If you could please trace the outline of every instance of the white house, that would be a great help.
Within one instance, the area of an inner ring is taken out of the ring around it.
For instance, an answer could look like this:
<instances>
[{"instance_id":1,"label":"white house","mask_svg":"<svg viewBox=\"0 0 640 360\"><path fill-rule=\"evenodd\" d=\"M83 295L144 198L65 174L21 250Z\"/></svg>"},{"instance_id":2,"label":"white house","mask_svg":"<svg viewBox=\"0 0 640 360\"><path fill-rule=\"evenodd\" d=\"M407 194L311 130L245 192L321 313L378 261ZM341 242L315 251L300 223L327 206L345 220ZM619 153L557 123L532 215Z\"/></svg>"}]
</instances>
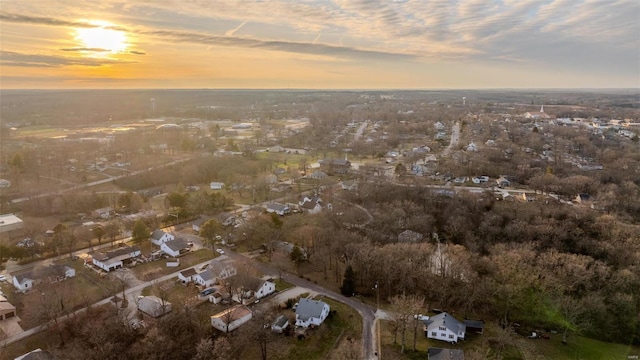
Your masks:
<instances>
[{"instance_id":1,"label":"white house","mask_svg":"<svg viewBox=\"0 0 640 360\"><path fill-rule=\"evenodd\" d=\"M210 189L213 190L220 190L224 188L225 184L222 182L211 182L210 185Z\"/></svg>"},{"instance_id":2,"label":"white house","mask_svg":"<svg viewBox=\"0 0 640 360\"><path fill-rule=\"evenodd\" d=\"M304 199L299 202L299 205L301 209L305 212L310 214L314 214L318 213L322 211L322 200L318 197L309 197L305 196Z\"/></svg>"},{"instance_id":3,"label":"white house","mask_svg":"<svg viewBox=\"0 0 640 360\"><path fill-rule=\"evenodd\" d=\"M296 310L296 321L295 325L306 328L312 325L319 326L327 317L330 311L330 306L324 302L317 300L303 298L299 300Z\"/></svg>"},{"instance_id":4,"label":"white house","mask_svg":"<svg viewBox=\"0 0 640 360\"><path fill-rule=\"evenodd\" d=\"M20 291L26 291L30 289L38 283L43 281L47 281L50 283L58 282L75 276L75 269L72 267L64 265L58 265L53 264L46 266L36 267L32 269L18 271L11 274L13 278L12 281L14 287Z\"/></svg>"},{"instance_id":5,"label":"white house","mask_svg":"<svg viewBox=\"0 0 640 360\"><path fill-rule=\"evenodd\" d=\"M159 246L168 241L176 239L174 235L166 232L161 229L155 229L151 235L151 242L156 245Z\"/></svg>"},{"instance_id":6,"label":"white house","mask_svg":"<svg viewBox=\"0 0 640 360\"><path fill-rule=\"evenodd\" d=\"M234 261L227 256L223 255L212 260L208 267L212 272L216 278L226 279L237 274L237 269L234 264Z\"/></svg>"},{"instance_id":7,"label":"white house","mask_svg":"<svg viewBox=\"0 0 640 360\"><path fill-rule=\"evenodd\" d=\"M354 180L346 180L341 183L341 186L342 190L349 190L347 191L357 190L358 186L358 183Z\"/></svg>"},{"instance_id":8,"label":"white house","mask_svg":"<svg viewBox=\"0 0 640 360\"><path fill-rule=\"evenodd\" d=\"M289 325L289 321L288 317L284 315L280 315L273 323L271 326L271 330L274 332L278 333L282 333L288 326Z\"/></svg>"},{"instance_id":9,"label":"white house","mask_svg":"<svg viewBox=\"0 0 640 360\"><path fill-rule=\"evenodd\" d=\"M192 276L193 281L198 284L207 287L209 287L215 284L217 280L217 278L215 274L211 269L208 269Z\"/></svg>"},{"instance_id":10,"label":"white house","mask_svg":"<svg viewBox=\"0 0 640 360\"><path fill-rule=\"evenodd\" d=\"M179 280L181 280L183 284L187 284L193 281L193 277L197 274L196 270L193 268L188 268L188 269L181 271L178 275Z\"/></svg>"},{"instance_id":11,"label":"white house","mask_svg":"<svg viewBox=\"0 0 640 360\"><path fill-rule=\"evenodd\" d=\"M261 299L275 292L276 287L274 282L270 279L264 280L256 278L248 278L245 283L238 293L233 295L232 298L235 301L246 305L249 299L252 301Z\"/></svg>"},{"instance_id":12,"label":"white house","mask_svg":"<svg viewBox=\"0 0 640 360\"><path fill-rule=\"evenodd\" d=\"M152 317L157 318L171 311L172 310L171 305L172 304L167 301L159 298L155 296L146 296L138 299L138 310Z\"/></svg>"},{"instance_id":13,"label":"white house","mask_svg":"<svg viewBox=\"0 0 640 360\"><path fill-rule=\"evenodd\" d=\"M319 171L315 171L309 175L308 174L308 178L319 180L327 178L328 176L325 172Z\"/></svg>"},{"instance_id":14,"label":"white house","mask_svg":"<svg viewBox=\"0 0 640 360\"><path fill-rule=\"evenodd\" d=\"M136 246L127 246L103 253L99 252L90 253L91 258L84 261L90 261L94 265L107 272L123 267L125 262L141 255L140 249Z\"/></svg>"},{"instance_id":15,"label":"white house","mask_svg":"<svg viewBox=\"0 0 640 360\"><path fill-rule=\"evenodd\" d=\"M175 238L175 239L167 241L161 244L160 250L172 257L175 257L183 255L188 252L189 252L190 248L187 242L180 238Z\"/></svg>"},{"instance_id":16,"label":"white house","mask_svg":"<svg viewBox=\"0 0 640 360\"><path fill-rule=\"evenodd\" d=\"M229 308L221 312L211 316L211 323L213 327L225 333L231 332L250 320L252 317L252 313L250 309L243 305L238 304L238 305Z\"/></svg>"},{"instance_id":17,"label":"white house","mask_svg":"<svg viewBox=\"0 0 640 360\"><path fill-rule=\"evenodd\" d=\"M92 216L95 218L109 219L111 215L111 214L114 210L110 207L104 207L106 208L102 208L92 211Z\"/></svg>"},{"instance_id":18,"label":"white house","mask_svg":"<svg viewBox=\"0 0 640 360\"><path fill-rule=\"evenodd\" d=\"M285 216L284 215L289 213L290 209L287 205L283 205L278 203L271 203L266 206L266 211L270 213L275 213L281 216Z\"/></svg>"},{"instance_id":19,"label":"white house","mask_svg":"<svg viewBox=\"0 0 640 360\"><path fill-rule=\"evenodd\" d=\"M466 328L465 324L459 321L452 316L445 312L432 316L427 320L424 321L424 328L425 334L428 338L455 343L460 340L464 340L465 336Z\"/></svg>"}]
</instances>

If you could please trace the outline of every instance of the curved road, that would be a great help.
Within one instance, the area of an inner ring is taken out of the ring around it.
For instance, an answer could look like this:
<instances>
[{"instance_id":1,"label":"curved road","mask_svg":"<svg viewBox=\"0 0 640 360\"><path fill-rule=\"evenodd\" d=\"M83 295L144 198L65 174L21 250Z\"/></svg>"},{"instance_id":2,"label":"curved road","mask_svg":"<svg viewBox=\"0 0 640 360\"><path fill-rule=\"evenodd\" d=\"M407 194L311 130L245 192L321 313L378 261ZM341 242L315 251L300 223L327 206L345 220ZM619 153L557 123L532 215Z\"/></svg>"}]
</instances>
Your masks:
<instances>
[{"instance_id":1,"label":"curved road","mask_svg":"<svg viewBox=\"0 0 640 360\"><path fill-rule=\"evenodd\" d=\"M377 347L375 334L376 330L376 323L375 308L363 303L355 298L349 298L289 273L281 272L276 268L267 264L256 261L244 255L228 250L225 254L238 263L248 263L262 273L267 274L275 278L281 273L282 279L297 286L306 288L352 307L361 315L363 326L362 333L363 359L377 359L376 352Z\"/></svg>"}]
</instances>

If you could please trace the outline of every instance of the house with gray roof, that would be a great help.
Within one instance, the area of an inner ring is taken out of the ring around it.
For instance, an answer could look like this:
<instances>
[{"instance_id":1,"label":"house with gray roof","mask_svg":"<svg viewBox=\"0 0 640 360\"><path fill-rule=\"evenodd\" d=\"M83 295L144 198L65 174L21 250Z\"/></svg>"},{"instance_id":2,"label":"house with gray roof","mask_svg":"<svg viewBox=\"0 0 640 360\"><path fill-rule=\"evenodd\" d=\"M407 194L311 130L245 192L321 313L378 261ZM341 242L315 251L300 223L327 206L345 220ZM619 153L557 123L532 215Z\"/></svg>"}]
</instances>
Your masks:
<instances>
[{"instance_id":1,"label":"house with gray roof","mask_svg":"<svg viewBox=\"0 0 640 360\"><path fill-rule=\"evenodd\" d=\"M126 262L130 261L130 259L140 256L141 253L139 247L135 246L127 246L106 252L94 252L89 254L92 256L84 261L89 262L101 269L107 272L123 267Z\"/></svg>"},{"instance_id":2,"label":"house with gray roof","mask_svg":"<svg viewBox=\"0 0 640 360\"><path fill-rule=\"evenodd\" d=\"M75 276L75 270L72 266L52 264L48 266L38 266L34 268L18 271L11 274L13 286L20 291L26 291L31 289L36 284L43 281L46 281L50 283L55 283Z\"/></svg>"},{"instance_id":3,"label":"house with gray roof","mask_svg":"<svg viewBox=\"0 0 640 360\"><path fill-rule=\"evenodd\" d=\"M161 229L155 229L151 235L151 242L156 245L160 246L164 243L175 239L174 235L170 233L168 233Z\"/></svg>"},{"instance_id":4,"label":"house with gray roof","mask_svg":"<svg viewBox=\"0 0 640 360\"><path fill-rule=\"evenodd\" d=\"M217 281L217 277L215 273L210 269L208 269L192 276L193 281L198 284L207 287L214 285Z\"/></svg>"},{"instance_id":5,"label":"house with gray roof","mask_svg":"<svg viewBox=\"0 0 640 360\"><path fill-rule=\"evenodd\" d=\"M275 213L281 216L282 216L289 213L290 212L290 208L286 205L281 204L277 203L269 203L271 204L267 204L266 209L267 212L271 213Z\"/></svg>"},{"instance_id":6,"label":"house with gray roof","mask_svg":"<svg viewBox=\"0 0 640 360\"><path fill-rule=\"evenodd\" d=\"M237 274L237 269L234 264L234 261L226 255L223 255L216 258L211 261L208 267L213 273L216 277L222 279L226 279Z\"/></svg>"},{"instance_id":7,"label":"house with gray roof","mask_svg":"<svg viewBox=\"0 0 640 360\"><path fill-rule=\"evenodd\" d=\"M172 304L167 301L159 298L155 296L146 296L138 299L138 310L154 318L157 318L171 311L172 310L171 305Z\"/></svg>"},{"instance_id":8,"label":"house with gray roof","mask_svg":"<svg viewBox=\"0 0 640 360\"><path fill-rule=\"evenodd\" d=\"M326 303L322 301L305 298L299 300L296 310L296 321L295 325L297 326L306 328L310 326L319 326L327 317L330 311L330 306Z\"/></svg>"},{"instance_id":9,"label":"house with gray roof","mask_svg":"<svg viewBox=\"0 0 640 360\"><path fill-rule=\"evenodd\" d=\"M466 327L465 324L459 321L449 314L443 311L442 313L432 316L427 320L423 320L425 335L428 338L455 343L459 340L464 340L466 331Z\"/></svg>"},{"instance_id":10,"label":"house with gray roof","mask_svg":"<svg viewBox=\"0 0 640 360\"><path fill-rule=\"evenodd\" d=\"M180 238L176 238L165 242L160 247L163 252L173 257L177 257L185 254L190 251L190 247L184 239Z\"/></svg>"},{"instance_id":11,"label":"house with gray roof","mask_svg":"<svg viewBox=\"0 0 640 360\"><path fill-rule=\"evenodd\" d=\"M272 323L271 328L272 331L278 333L283 333L286 328L287 328L289 324L289 320L287 316L285 315L281 315Z\"/></svg>"}]
</instances>

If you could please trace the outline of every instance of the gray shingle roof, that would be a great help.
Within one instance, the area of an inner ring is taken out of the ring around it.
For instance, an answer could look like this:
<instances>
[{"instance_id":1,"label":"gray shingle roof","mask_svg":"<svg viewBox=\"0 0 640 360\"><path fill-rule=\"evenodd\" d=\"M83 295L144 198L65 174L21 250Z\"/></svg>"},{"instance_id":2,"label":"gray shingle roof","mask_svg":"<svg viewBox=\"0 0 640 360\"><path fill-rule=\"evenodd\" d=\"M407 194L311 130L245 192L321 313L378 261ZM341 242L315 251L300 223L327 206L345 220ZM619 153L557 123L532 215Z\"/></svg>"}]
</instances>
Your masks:
<instances>
[{"instance_id":1,"label":"gray shingle roof","mask_svg":"<svg viewBox=\"0 0 640 360\"><path fill-rule=\"evenodd\" d=\"M321 301L304 298L299 300L298 305L296 309L296 314L298 318L304 321L312 317L317 318L321 316L325 303Z\"/></svg>"}]
</instances>

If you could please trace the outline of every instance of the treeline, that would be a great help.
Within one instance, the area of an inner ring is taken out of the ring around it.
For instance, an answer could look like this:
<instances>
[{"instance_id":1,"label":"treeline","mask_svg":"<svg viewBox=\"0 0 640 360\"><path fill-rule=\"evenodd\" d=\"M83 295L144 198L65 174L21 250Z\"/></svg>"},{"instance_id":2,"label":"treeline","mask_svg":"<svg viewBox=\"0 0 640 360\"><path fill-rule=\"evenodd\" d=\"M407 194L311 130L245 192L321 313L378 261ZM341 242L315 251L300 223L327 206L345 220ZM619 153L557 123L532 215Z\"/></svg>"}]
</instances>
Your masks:
<instances>
[{"instance_id":1,"label":"treeline","mask_svg":"<svg viewBox=\"0 0 640 360\"><path fill-rule=\"evenodd\" d=\"M638 342L638 322L640 278L640 254L636 251L640 246L637 226L620 223L614 216L600 214L590 209L546 202L500 202L489 194L459 194L452 198L433 194L430 190L388 185L363 186L352 198L371 210L376 220L364 229L357 229L364 236L335 248L343 252L342 258L355 269L358 292L372 294L373 284L379 283L382 299L402 293L424 295L431 307L463 310L463 315L499 319L504 325L515 321L529 326L566 329L604 340L625 343ZM397 235L407 229L424 234L425 238L418 243L397 243Z\"/></svg>"}]
</instances>

